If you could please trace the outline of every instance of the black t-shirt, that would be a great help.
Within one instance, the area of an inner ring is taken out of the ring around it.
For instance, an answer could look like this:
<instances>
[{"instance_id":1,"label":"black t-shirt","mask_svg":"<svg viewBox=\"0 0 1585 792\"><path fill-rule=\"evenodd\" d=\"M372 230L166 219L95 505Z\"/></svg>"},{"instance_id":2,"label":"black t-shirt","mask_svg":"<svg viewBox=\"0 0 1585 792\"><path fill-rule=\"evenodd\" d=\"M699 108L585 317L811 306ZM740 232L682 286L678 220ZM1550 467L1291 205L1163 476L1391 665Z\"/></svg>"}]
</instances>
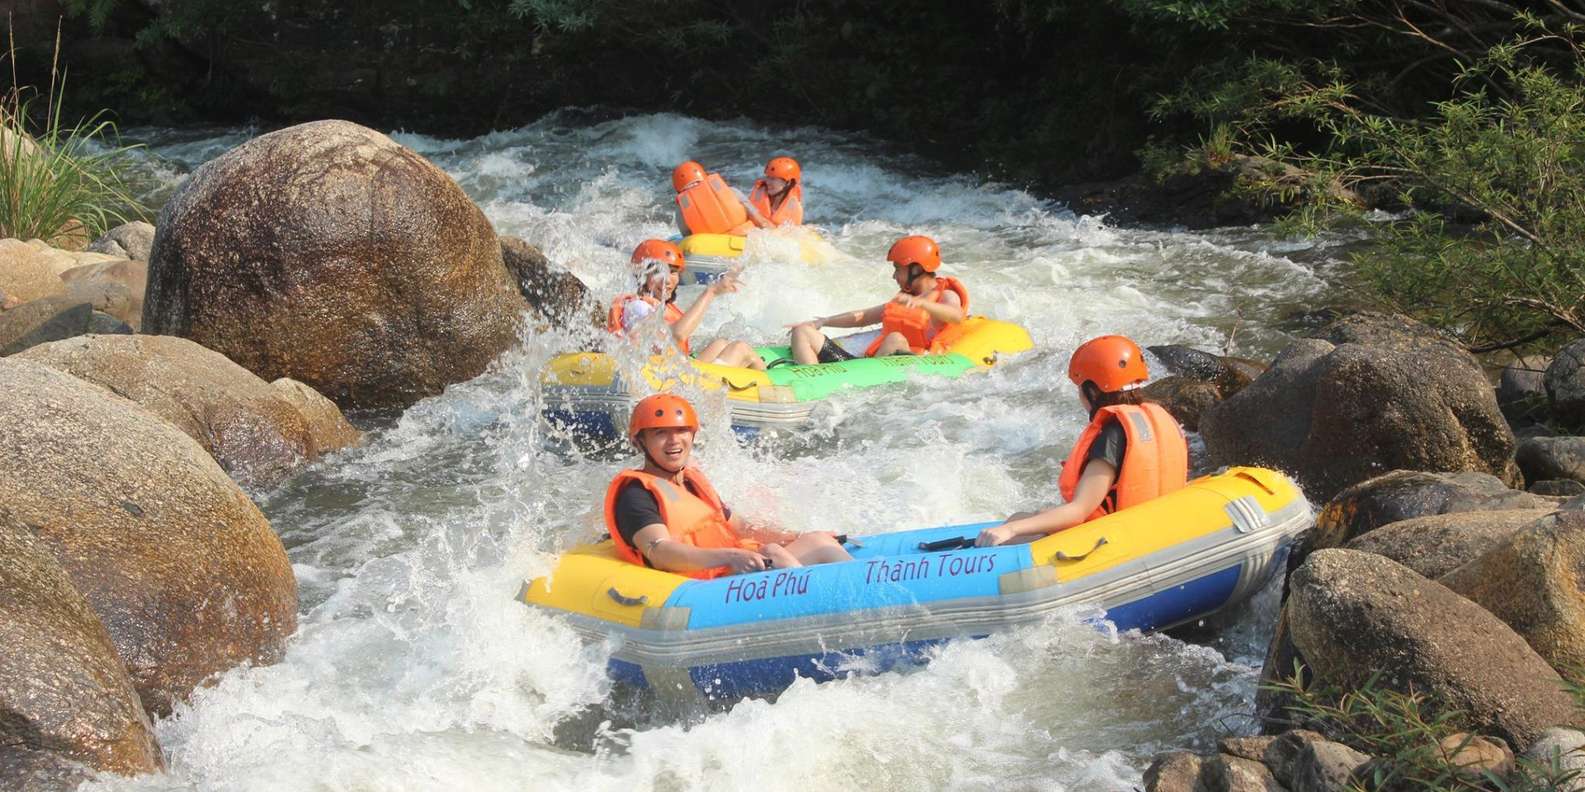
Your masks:
<instances>
[{"instance_id":1,"label":"black t-shirt","mask_svg":"<svg viewBox=\"0 0 1585 792\"><path fill-rule=\"evenodd\" d=\"M635 547L634 540L636 533L649 525L664 524L657 499L643 484L635 480L629 480L620 489L613 507L617 530L625 542L639 551L641 556L645 556L644 548ZM699 495L698 491L690 484L686 487L692 494ZM731 512L727 509L726 514L729 519Z\"/></svg>"},{"instance_id":2,"label":"black t-shirt","mask_svg":"<svg viewBox=\"0 0 1585 792\"><path fill-rule=\"evenodd\" d=\"M1086 454L1086 462L1099 459L1109 462L1116 471L1120 471L1126 451L1127 441L1126 431L1118 421L1114 420L1109 422L1103 427Z\"/></svg>"}]
</instances>

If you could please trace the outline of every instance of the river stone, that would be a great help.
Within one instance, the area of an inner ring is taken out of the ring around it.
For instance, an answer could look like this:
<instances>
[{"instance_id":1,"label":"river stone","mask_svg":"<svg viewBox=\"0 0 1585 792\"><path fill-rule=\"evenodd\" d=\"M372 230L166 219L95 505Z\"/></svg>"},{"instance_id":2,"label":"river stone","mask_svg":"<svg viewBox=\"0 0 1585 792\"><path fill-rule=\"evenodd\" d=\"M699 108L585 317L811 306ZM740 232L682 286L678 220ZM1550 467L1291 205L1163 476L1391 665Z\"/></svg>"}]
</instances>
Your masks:
<instances>
[{"instance_id":1,"label":"river stone","mask_svg":"<svg viewBox=\"0 0 1585 792\"><path fill-rule=\"evenodd\" d=\"M0 291L21 304L64 293L65 286L54 269L47 264L36 249L17 239L2 239L0 243Z\"/></svg>"},{"instance_id":2,"label":"river stone","mask_svg":"<svg viewBox=\"0 0 1585 792\"><path fill-rule=\"evenodd\" d=\"M1220 752L1226 754L1256 761L1262 761L1270 745L1278 738L1268 735L1259 735L1221 738L1218 743Z\"/></svg>"},{"instance_id":3,"label":"river stone","mask_svg":"<svg viewBox=\"0 0 1585 792\"><path fill-rule=\"evenodd\" d=\"M1435 717L1442 705L1465 714L1475 729L1500 736L1514 745L1527 746L1548 727L1573 722L1580 716L1557 673L1500 619L1445 587L1381 556L1343 549L1315 551L1291 577L1287 605L1291 639L1321 685L1345 691L1361 689L1374 675L1377 688L1427 695L1427 717Z\"/></svg>"},{"instance_id":4,"label":"river stone","mask_svg":"<svg viewBox=\"0 0 1585 792\"><path fill-rule=\"evenodd\" d=\"M87 251L115 256L147 263L151 252L156 228L150 223L143 221L132 221L117 226L104 233L87 247Z\"/></svg>"},{"instance_id":5,"label":"river stone","mask_svg":"<svg viewBox=\"0 0 1585 792\"><path fill-rule=\"evenodd\" d=\"M1143 777L1146 792L1208 792L1201 780L1203 761L1200 757L1190 752L1182 751L1173 751L1157 755L1150 766L1145 772Z\"/></svg>"},{"instance_id":6,"label":"river stone","mask_svg":"<svg viewBox=\"0 0 1585 792\"><path fill-rule=\"evenodd\" d=\"M1428 578L1435 579L1490 551L1515 533L1528 527L1552 513L1553 509L1523 509L1514 510L1427 515L1389 524L1348 541L1343 547L1384 556Z\"/></svg>"},{"instance_id":7,"label":"river stone","mask_svg":"<svg viewBox=\"0 0 1585 792\"><path fill-rule=\"evenodd\" d=\"M136 331L141 325L146 286L148 266L146 262L126 259L118 259L76 267L61 274L60 278L66 284L69 295L94 303L96 309L106 312L126 323ZM99 294L105 295L99 299L88 299Z\"/></svg>"},{"instance_id":8,"label":"river stone","mask_svg":"<svg viewBox=\"0 0 1585 792\"><path fill-rule=\"evenodd\" d=\"M1145 398L1161 405L1188 431L1197 431L1202 414L1221 398L1219 390L1211 383L1176 375L1172 375L1152 381L1142 391Z\"/></svg>"},{"instance_id":9,"label":"river stone","mask_svg":"<svg viewBox=\"0 0 1585 792\"><path fill-rule=\"evenodd\" d=\"M1442 576L1439 582L1481 606L1514 629L1549 665L1578 682L1585 682L1585 548L1585 512L1569 511L1539 520L1508 537L1489 552Z\"/></svg>"},{"instance_id":10,"label":"river stone","mask_svg":"<svg viewBox=\"0 0 1585 792\"><path fill-rule=\"evenodd\" d=\"M85 335L129 335L134 333L133 328L119 319L99 311L93 311Z\"/></svg>"},{"instance_id":11,"label":"river stone","mask_svg":"<svg viewBox=\"0 0 1585 792\"><path fill-rule=\"evenodd\" d=\"M1357 771L1370 760L1370 756L1340 743L1324 740L1305 741L1293 759L1288 788L1293 792L1342 792L1348 789Z\"/></svg>"},{"instance_id":12,"label":"river stone","mask_svg":"<svg viewBox=\"0 0 1585 792\"><path fill-rule=\"evenodd\" d=\"M1219 398L1226 398L1243 389L1266 369L1260 362L1239 358L1220 356L1182 345L1158 345L1147 347L1148 351L1157 358L1170 374L1193 380L1211 383L1216 387Z\"/></svg>"},{"instance_id":13,"label":"river stone","mask_svg":"<svg viewBox=\"0 0 1585 792\"><path fill-rule=\"evenodd\" d=\"M217 351L269 382L285 376L304 382L343 407L402 407L480 374L497 355L514 344L525 305L503 263L499 242L483 213L445 173L424 158L375 131L344 121L317 121L258 136L197 169L161 212L150 261L143 332L186 337Z\"/></svg>"},{"instance_id":14,"label":"river stone","mask_svg":"<svg viewBox=\"0 0 1585 792\"><path fill-rule=\"evenodd\" d=\"M1515 759L1513 752L1502 741L1482 736L1465 733L1457 733L1443 738L1438 745L1445 762L1463 776L1478 777L1487 772L1504 777L1513 770Z\"/></svg>"},{"instance_id":15,"label":"river stone","mask_svg":"<svg viewBox=\"0 0 1585 792\"><path fill-rule=\"evenodd\" d=\"M1561 349L1547 368L1543 378L1544 386L1550 402L1553 416L1567 424L1575 426L1585 426L1585 337L1572 342Z\"/></svg>"},{"instance_id":16,"label":"river stone","mask_svg":"<svg viewBox=\"0 0 1585 792\"><path fill-rule=\"evenodd\" d=\"M1329 327L1326 339L1299 339L1281 352L1269 369L1243 390L1211 407L1201 419L1200 430L1214 464L1257 464L1293 472L1312 501L1327 500L1350 485L1395 469L1486 472L1517 483L1518 475L1512 460L1514 439L1481 368L1469 354L1428 329L1407 320L1377 317L1377 325L1352 316Z\"/></svg>"},{"instance_id":17,"label":"river stone","mask_svg":"<svg viewBox=\"0 0 1585 792\"><path fill-rule=\"evenodd\" d=\"M1544 382L1544 371L1550 363L1550 357L1516 361L1504 367L1500 376L1497 392L1497 398L1500 408L1509 421L1515 423L1528 423L1544 416L1548 403Z\"/></svg>"},{"instance_id":18,"label":"river stone","mask_svg":"<svg viewBox=\"0 0 1585 792\"><path fill-rule=\"evenodd\" d=\"M297 585L282 545L254 504L196 442L154 413L99 386L30 360L0 359L0 501L47 543L109 632L148 714L161 716L209 677L245 662L264 664L278 661L297 622Z\"/></svg>"},{"instance_id":19,"label":"river stone","mask_svg":"<svg viewBox=\"0 0 1585 792\"><path fill-rule=\"evenodd\" d=\"M1585 494L1585 483L1571 479L1555 479L1536 482L1527 489L1530 493L1547 497L1570 498Z\"/></svg>"},{"instance_id":20,"label":"river stone","mask_svg":"<svg viewBox=\"0 0 1585 792\"><path fill-rule=\"evenodd\" d=\"M1295 763L1299 755L1309 743L1325 740L1324 736L1316 732L1302 729L1293 729L1275 737L1263 753L1261 760L1273 773L1278 782L1286 786L1291 785Z\"/></svg>"},{"instance_id":21,"label":"river stone","mask_svg":"<svg viewBox=\"0 0 1585 792\"><path fill-rule=\"evenodd\" d=\"M1269 769L1260 762L1229 755L1221 754L1202 763L1202 778L1206 789L1230 792L1287 792L1277 781Z\"/></svg>"},{"instance_id":22,"label":"river stone","mask_svg":"<svg viewBox=\"0 0 1585 792\"><path fill-rule=\"evenodd\" d=\"M137 403L166 420L202 446L238 483L251 487L272 487L318 454L346 446L343 426L327 425L323 415L313 424L296 405L302 396L291 397L217 353L181 337L137 335L101 335L70 339L34 347L18 357L45 364L106 388ZM322 448L314 428L327 431ZM326 405L313 405L323 413Z\"/></svg>"},{"instance_id":23,"label":"river stone","mask_svg":"<svg viewBox=\"0 0 1585 792\"><path fill-rule=\"evenodd\" d=\"M1385 525L1421 516L1453 513L1557 508L1557 500L1512 489L1490 474L1472 472L1438 473L1401 470L1381 475L1350 487L1335 496L1320 511L1308 546L1313 549L1336 547Z\"/></svg>"},{"instance_id":24,"label":"river stone","mask_svg":"<svg viewBox=\"0 0 1585 792\"><path fill-rule=\"evenodd\" d=\"M26 792L72 792L94 778L94 769L54 751L30 749L18 746L0 748L0 783L8 790L22 790Z\"/></svg>"},{"instance_id":25,"label":"river stone","mask_svg":"<svg viewBox=\"0 0 1585 792\"><path fill-rule=\"evenodd\" d=\"M1524 755L1527 760L1543 768L1551 767L1554 761L1562 771L1574 771L1578 774L1558 788L1559 792L1585 792L1585 732L1567 728L1551 728L1543 732L1539 739L1535 741Z\"/></svg>"},{"instance_id":26,"label":"river stone","mask_svg":"<svg viewBox=\"0 0 1585 792\"><path fill-rule=\"evenodd\" d=\"M280 378L269 385L295 407L307 423L314 450L316 456L356 445L362 441L361 432L352 426L334 403L305 384L289 378Z\"/></svg>"},{"instance_id":27,"label":"river stone","mask_svg":"<svg viewBox=\"0 0 1585 792\"><path fill-rule=\"evenodd\" d=\"M93 309L91 304L57 296L32 301L0 314L0 357L16 354L39 344L79 336L86 332L92 319Z\"/></svg>"},{"instance_id":28,"label":"river stone","mask_svg":"<svg viewBox=\"0 0 1585 792\"><path fill-rule=\"evenodd\" d=\"M1563 479L1585 482L1585 437L1575 436L1529 437L1518 444L1516 459L1527 481L1534 482L1546 480Z\"/></svg>"},{"instance_id":29,"label":"river stone","mask_svg":"<svg viewBox=\"0 0 1585 792\"><path fill-rule=\"evenodd\" d=\"M49 547L20 520L0 505L0 620L0 714L0 758L19 750L55 753L98 769L127 774L155 771L163 766L151 725L106 628L69 579ZM18 780L40 768L39 757L0 762L0 788L20 789L35 788Z\"/></svg>"},{"instance_id":30,"label":"river stone","mask_svg":"<svg viewBox=\"0 0 1585 792\"><path fill-rule=\"evenodd\" d=\"M593 311L588 288L577 276L565 270L553 266L542 252L522 239L510 236L501 236L500 243L502 258L518 289L530 307L541 319L554 326L570 326L581 323L603 326L603 318Z\"/></svg>"}]
</instances>

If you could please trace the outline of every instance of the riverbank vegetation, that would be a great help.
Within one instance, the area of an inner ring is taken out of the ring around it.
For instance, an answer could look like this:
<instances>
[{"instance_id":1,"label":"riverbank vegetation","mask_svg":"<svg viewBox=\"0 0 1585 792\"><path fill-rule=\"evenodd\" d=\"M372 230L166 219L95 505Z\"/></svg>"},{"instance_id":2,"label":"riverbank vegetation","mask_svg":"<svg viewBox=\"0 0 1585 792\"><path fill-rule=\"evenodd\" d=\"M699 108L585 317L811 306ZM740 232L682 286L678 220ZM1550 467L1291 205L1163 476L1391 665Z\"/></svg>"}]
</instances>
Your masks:
<instances>
[{"instance_id":1,"label":"riverbank vegetation","mask_svg":"<svg viewBox=\"0 0 1585 792\"><path fill-rule=\"evenodd\" d=\"M1403 692L1369 683L1353 691L1324 689L1305 683L1303 668L1296 668L1294 676L1270 685L1270 689L1289 700L1295 728L1310 729L1360 752L1370 760L1355 770L1349 789L1361 792L1547 792L1574 788L1581 776L1577 763L1557 752L1535 757L1504 755L1492 743L1474 733L1471 716L1417 692ZM1585 690L1570 682L1568 692L1585 707Z\"/></svg>"},{"instance_id":2,"label":"riverbank vegetation","mask_svg":"<svg viewBox=\"0 0 1585 792\"><path fill-rule=\"evenodd\" d=\"M387 127L460 135L513 126L566 107L659 111L860 129L932 156L947 165L1042 189L1145 171L1157 177L1237 164L1230 184L1300 227L1369 222L1384 244L1356 262L1373 297L1452 332L1473 349L1548 346L1585 330L1580 153L1585 119L1580 33L1585 7L1581 0L1108 0L1001 0L984 4L903 2L708 3L701 0L408 0L375 6L308 0L266 5L193 0L64 0L76 32L68 56L92 77L76 100L135 123L280 122L336 117Z\"/></svg>"},{"instance_id":3,"label":"riverbank vegetation","mask_svg":"<svg viewBox=\"0 0 1585 792\"><path fill-rule=\"evenodd\" d=\"M117 128L102 110L74 123L65 120L64 75L53 69L48 87L40 94L15 82L0 100L0 237L53 240L63 235L76 235L83 244L116 225L141 216L139 204L126 181L125 159L128 149L117 144ZM17 62L14 45L8 53L12 63Z\"/></svg>"}]
</instances>

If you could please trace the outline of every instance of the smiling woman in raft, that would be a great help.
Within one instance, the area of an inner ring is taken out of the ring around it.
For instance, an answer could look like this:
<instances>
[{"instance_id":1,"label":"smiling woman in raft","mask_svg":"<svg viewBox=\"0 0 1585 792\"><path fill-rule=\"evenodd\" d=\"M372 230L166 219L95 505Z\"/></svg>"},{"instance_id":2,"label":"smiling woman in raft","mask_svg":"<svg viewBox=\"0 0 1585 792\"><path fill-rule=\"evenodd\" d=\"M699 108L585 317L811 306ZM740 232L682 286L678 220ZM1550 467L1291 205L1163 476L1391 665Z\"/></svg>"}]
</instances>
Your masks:
<instances>
[{"instance_id":1,"label":"smiling woman in raft","mask_svg":"<svg viewBox=\"0 0 1585 792\"><path fill-rule=\"evenodd\" d=\"M1141 391L1149 376L1140 348L1132 340L1115 334L1093 338L1076 349L1070 360L1068 376L1079 389L1079 400L1092 418L1064 463L1058 484L1064 503L1033 514L1021 514L981 532L975 543L981 547L1028 542L1181 489L1186 485L1188 466L1186 441L1181 426L1162 406L1144 400Z\"/></svg>"},{"instance_id":2,"label":"smiling woman in raft","mask_svg":"<svg viewBox=\"0 0 1585 792\"><path fill-rule=\"evenodd\" d=\"M605 500L606 526L620 557L630 562L698 578L762 571L773 566L784 568L852 559L830 532L795 533L746 522L728 509L702 472L690 464L694 440L700 426L697 414L688 400L672 394L652 394L636 404L628 424L629 441L644 455L641 467L620 471L609 485Z\"/></svg>"},{"instance_id":3,"label":"smiling woman in raft","mask_svg":"<svg viewBox=\"0 0 1585 792\"><path fill-rule=\"evenodd\" d=\"M631 336L635 327L659 310L676 346L683 352L699 362L764 370L767 366L752 346L741 340L714 339L696 352L692 352L691 339L709 305L718 296L736 292L742 284L735 269L710 283L686 311L676 305L677 291L686 263L682 250L670 241L652 239L643 241L634 251L630 261L637 284L637 292L619 295L613 302L607 316L607 329L616 335Z\"/></svg>"}]
</instances>

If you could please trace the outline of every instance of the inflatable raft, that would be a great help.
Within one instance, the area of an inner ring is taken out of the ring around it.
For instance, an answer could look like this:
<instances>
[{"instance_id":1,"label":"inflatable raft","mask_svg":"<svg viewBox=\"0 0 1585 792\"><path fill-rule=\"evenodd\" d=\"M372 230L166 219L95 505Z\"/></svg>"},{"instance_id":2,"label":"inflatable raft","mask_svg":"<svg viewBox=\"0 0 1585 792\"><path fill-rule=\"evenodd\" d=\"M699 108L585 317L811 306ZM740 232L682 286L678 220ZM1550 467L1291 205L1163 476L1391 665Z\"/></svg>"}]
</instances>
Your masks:
<instances>
[{"instance_id":1,"label":"inflatable raft","mask_svg":"<svg viewBox=\"0 0 1585 792\"><path fill-rule=\"evenodd\" d=\"M780 365L765 371L687 361L684 365L678 357L655 356L637 377L623 377L611 355L592 352L564 354L551 360L544 375L545 415L550 421L596 437L620 437L634 398L681 385L704 390L725 390L734 428L750 434L768 428L797 426L808 419L816 403L845 388L867 388L903 381L913 376L954 377L994 367L1004 356L1032 349L1032 339L1021 326L982 317L965 319L960 336L943 354L873 358L814 365ZM756 350L767 363L792 357L788 347L764 347Z\"/></svg>"},{"instance_id":2,"label":"inflatable raft","mask_svg":"<svg viewBox=\"0 0 1585 792\"><path fill-rule=\"evenodd\" d=\"M695 234L671 239L683 250L695 283L703 284L712 281L738 262L747 248L748 238L744 236L721 234ZM770 244L787 245L789 255L795 255L805 263L816 263L825 259L823 240L811 230L800 229L792 232L771 231L778 239Z\"/></svg>"},{"instance_id":3,"label":"inflatable raft","mask_svg":"<svg viewBox=\"0 0 1585 792\"><path fill-rule=\"evenodd\" d=\"M1023 545L974 549L972 539L987 523L904 531L848 540L854 561L700 580L629 564L614 557L610 540L567 551L551 574L525 583L517 597L526 604L559 612L589 642L615 641L608 669L614 680L663 692L727 700L782 690L798 675L824 681L856 671L880 672L923 659L923 650L945 640L981 636L1021 625L1038 624L1060 608L1097 605L1119 629L1160 630L1201 618L1261 590L1283 565L1289 546L1312 524L1311 508L1292 482L1279 473L1257 468L1235 468L1196 480L1176 493Z\"/></svg>"}]
</instances>

